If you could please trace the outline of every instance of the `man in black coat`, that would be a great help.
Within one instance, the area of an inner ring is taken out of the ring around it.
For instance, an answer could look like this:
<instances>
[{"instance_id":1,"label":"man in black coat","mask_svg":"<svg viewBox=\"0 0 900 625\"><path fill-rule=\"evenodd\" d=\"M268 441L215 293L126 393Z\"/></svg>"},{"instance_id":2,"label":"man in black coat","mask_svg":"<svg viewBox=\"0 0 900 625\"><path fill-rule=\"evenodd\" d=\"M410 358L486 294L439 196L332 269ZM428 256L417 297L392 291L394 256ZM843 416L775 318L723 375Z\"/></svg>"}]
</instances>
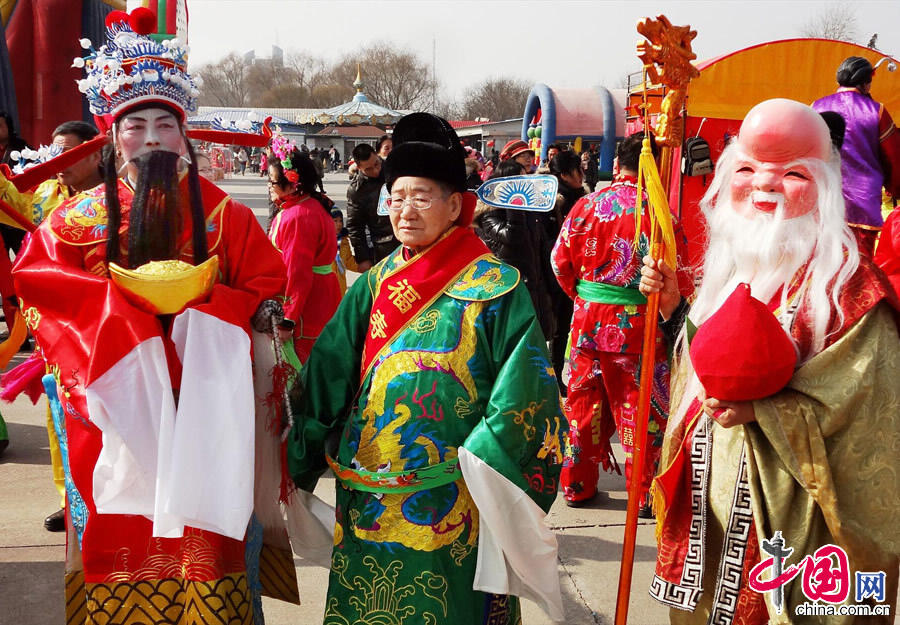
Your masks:
<instances>
[{"instance_id":1,"label":"man in black coat","mask_svg":"<svg viewBox=\"0 0 900 625\"><path fill-rule=\"evenodd\" d=\"M400 244L394 237L389 217L377 215L378 198L385 179L382 170L382 160L370 144L360 144L353 149L352 156L358 168L358 174L352 179L347 192L347 217L346 224L354 257L361 272L366 270L393 251Z\"/></svg>"}]
</instances>

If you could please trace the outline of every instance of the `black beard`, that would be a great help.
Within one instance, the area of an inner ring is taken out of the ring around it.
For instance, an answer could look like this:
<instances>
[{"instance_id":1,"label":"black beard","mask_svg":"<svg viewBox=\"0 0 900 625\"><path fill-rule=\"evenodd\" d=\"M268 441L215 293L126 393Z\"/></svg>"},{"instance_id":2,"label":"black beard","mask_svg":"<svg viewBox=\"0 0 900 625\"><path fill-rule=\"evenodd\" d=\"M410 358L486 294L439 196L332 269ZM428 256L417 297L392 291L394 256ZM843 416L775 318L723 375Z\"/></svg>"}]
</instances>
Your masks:
<instances>
[{"instance_id":1,"label":"black beard","mask_svg":"<svg viewBox=\"0 0 900 625\"><path fill-rule=\"evenodd\" d=\"M135 192L129 216L128 237L128 261L130 267L136 268L150 261L173 259L176 253L177 237L180 230L180 215L178 209L179 191L177 166L180 156L174 152L155 150L140 156L133 160L138 169Z\"/></svg>"}]
</instances>

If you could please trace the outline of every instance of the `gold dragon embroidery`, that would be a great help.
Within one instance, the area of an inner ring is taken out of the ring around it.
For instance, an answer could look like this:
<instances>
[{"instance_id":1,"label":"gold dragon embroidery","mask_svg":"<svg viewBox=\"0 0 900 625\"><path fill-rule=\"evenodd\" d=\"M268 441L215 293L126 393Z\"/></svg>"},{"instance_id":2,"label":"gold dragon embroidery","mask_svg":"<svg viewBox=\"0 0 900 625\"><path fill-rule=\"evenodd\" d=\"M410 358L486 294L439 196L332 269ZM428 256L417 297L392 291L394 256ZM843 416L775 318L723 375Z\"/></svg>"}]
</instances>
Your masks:
<instances>
[{"instance_id":1,"label":"gold dragon embroidery","mask_svg":"<svg viewBox=\"0 0 900 625\"><path fill-rule=\"evenodd\" d=\"M541 460L548 458L553 458L556 464L561 464L563 461L563 455L560 446L560 439L559 435L560 425L560 421L558 417L554 417L555 424L555 428L551 430L551 425L549 419L545 419L546 424L546 428L544 432L544 438L540 449L535 456Z\"/></svg>"},{"instance_id":2,"label":"gold dragon embroidery","mask_svg":"<svg viewBox=\"0 0 900 625\"><path fill-rule=\"evenodd\" d=\"M477 387L467 364L476 351L475 321L485 305L481 301L467 304L460 323L461 331L459 343L455 348L446 352L411 351L398 351L389 355L374 370L368 400L362 414L365 423L361 431L356 460L363 469L371 471L400 471L404 461L399 454L404 446L401 440L404 427L413 416L410 407L399 401L393 408L394 419L379 428L375 427L375 421L385 413L385 402L389 382L401 375L427 370L446 372L455 376L468 395L468 403L474 403L478 397ZM384 494L382 500L384 508L376 528L353 528L355 535L365 540L380 542L396 542L415 549L434 550L453 543L470 527L467 542L477 541L478 514L470 495L463 482L459 482L459 493L452 509L432 525L421 525L410 522L403 515L403 503L411 494ZM442 461L435 443L425 436L420 436L414 441L425 450L432 465ZM450 460L456 457L456 450L451 450L443 460Z\"/></svg>"},{"instance_id":3,"label":"gold dragon embroidery","mask_svg":"<svg viewBox=\"0 0 900 625\"><path fill-rule=\"evenodd\" d=\"M493 266L476 278L475 275L482 263L474 263L458 281L457 284L463 284L466 291L480 288L489 294L493 293L496 288L503 283L503 276L500 267Z\"/></svg>"},{"instance_id":4,"label":"gold dragon embroidery","mask_svg":"<svg viewBox=\"0 0 900 625\"><path fill-rule=\"evenodd\" d=\"M533 425L535 416L543 406L547 400L543 400L538 404L532 400L527 407L520 411L511 410L503 413L505 415L514 414L513 422L517 425L521 425L523 429L523 434L528 441L533 440L536 432L536 427Z\"/></svg>"}]
</instances>

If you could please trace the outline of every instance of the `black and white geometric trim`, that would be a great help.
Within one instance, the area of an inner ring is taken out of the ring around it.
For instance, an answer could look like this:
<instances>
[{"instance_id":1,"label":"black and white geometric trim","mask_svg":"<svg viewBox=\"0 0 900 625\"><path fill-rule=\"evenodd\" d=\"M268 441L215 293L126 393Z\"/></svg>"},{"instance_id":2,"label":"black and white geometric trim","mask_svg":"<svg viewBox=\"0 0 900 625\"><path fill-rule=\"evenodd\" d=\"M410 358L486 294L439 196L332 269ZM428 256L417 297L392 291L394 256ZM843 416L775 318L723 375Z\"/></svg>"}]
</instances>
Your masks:
<instances>
[{"instance_id":1,"label":"black and white geometric trim","mask_svg":"<svg viewBox=\"0 0 900 625\"><path fill-rule=\"evenodd\" d=\"M671 583L664 580L655 574L649 590L649 595L658 601L671 607L687 611L692 611L696 605L702 589L698 588L690 588L680 585Z\"/></svg>"},{"instance_id":2,"label":"black and white geometric trim","mask_svg":"<svg viewBox=\"0 0 900 625\"><path fill-rule=\"evenodd\" d=\"M688 545L680 583L673 584L655 575L648 593L655 599L671 607L688 611L694 611L702 590L704 563L704 543L706 535L707 511L707 494L711 445L710 419L704 413L699 419L693 435L690 458L691 482L691 521L688 539Z\"/></svg>"},{"instance_id":3,"label":"black and white geometric trim","mask_svg":"<svg viewBox=\"0 0 900 625\"><path fill-rule=\"evenodd\" d=\"M736 485L724 541L716 590L709 625L729 625L734 621L750 530L753 522L750 491L747 478L745 452L742 448L740 460L739 477Z\"/></svg>"},{"instance_id":4,"label":"black and white geometric trim","mask_svg":"<svg viewBox=\"0 0 900 625\"><path fill-rule=\"evenodd\" d=\"M704 565L704 547L706 538L708 483L712 450L712 435L709 417L704 413L699 420L691 446L691 481L692 515L688 546L681 584L690 587L702 588Z\"/></svg>"}]
</instances>

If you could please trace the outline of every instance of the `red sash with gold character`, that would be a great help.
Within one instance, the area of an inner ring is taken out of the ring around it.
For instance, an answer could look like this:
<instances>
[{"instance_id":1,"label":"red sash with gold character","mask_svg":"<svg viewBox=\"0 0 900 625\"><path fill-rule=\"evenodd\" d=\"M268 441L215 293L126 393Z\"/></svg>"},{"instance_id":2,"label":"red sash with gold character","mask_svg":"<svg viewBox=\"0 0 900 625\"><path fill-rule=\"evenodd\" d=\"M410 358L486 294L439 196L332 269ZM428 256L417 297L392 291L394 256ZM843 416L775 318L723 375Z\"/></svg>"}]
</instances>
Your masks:
<instances>
[{"instance_id":1,"label":"red sash with gold character","mask_svg":"<svg viewBox=\"0 0 900 625\"><path fill-rule=\"evenodd\" d=\"M410 323L439 297L448 286L453 284L466 269L478 258L490 254L489 250L470 228L455 227L425 251L421 252L397 269L387 272L378 283L370 315L370 321L362 356L360 381L364 380L375 360Z\"/></svg>"}]
</instances>

